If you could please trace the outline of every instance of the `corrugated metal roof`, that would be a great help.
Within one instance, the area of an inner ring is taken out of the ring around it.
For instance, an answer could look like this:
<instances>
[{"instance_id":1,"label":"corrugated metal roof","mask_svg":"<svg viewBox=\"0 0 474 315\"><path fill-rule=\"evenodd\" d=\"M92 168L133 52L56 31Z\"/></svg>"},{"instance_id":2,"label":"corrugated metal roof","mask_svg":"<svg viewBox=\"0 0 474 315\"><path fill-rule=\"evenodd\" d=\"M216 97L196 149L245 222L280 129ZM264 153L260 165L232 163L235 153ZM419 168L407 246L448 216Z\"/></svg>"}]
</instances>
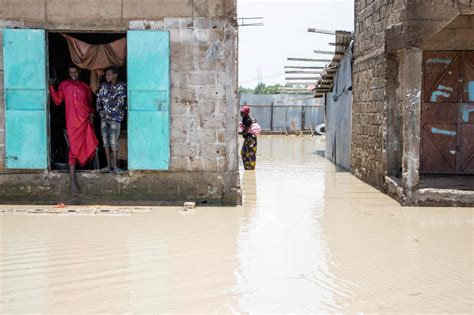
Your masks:
<instances>
[{"instance_id":1,"label":"corrugated metal roof","mask_svg":"<svg viewBox=\"0 0 474 315\"><path fill-rule=\"evenodd\" d=\"M321 79L317 81L316 85L314 90L316 98L325 96L324 94L332 91L334 84L335 75L339 67L340 63L343 58L348 47L351 43L353 39L353 33L346 31L336 31L335 39L335 43L330 43L330 45L335 46L335 54L332 60L323 70L321 75Z\"/></svg>"}]
</instances>

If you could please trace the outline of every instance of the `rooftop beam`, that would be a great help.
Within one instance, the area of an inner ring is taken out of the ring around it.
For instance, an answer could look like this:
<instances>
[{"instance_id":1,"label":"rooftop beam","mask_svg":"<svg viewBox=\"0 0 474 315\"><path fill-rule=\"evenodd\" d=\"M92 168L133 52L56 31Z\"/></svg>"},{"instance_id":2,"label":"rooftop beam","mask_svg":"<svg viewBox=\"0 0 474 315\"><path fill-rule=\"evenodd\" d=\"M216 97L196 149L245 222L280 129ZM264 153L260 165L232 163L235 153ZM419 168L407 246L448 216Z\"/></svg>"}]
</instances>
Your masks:
<instances>
[{"instance_id":1,"label":"rooftop beam","mask_svg":"<svg viewBox=\"0 0 474 315\"><path fill-rule=\"evenodd\" d=\"M320 66L284 66L285 69L323 69L326 67Z\"/></svg>"},{"instance_id":2,"label":"rooftop beam","mask_svg":"<svg viewBox=\"0 0 474 315\"><path fill-rule=\"evenodd\" d=\"M332 35L336 35L336 32L334 31L321 29L313 28L308 28L307 31L309 32L323 34Z\"/></svg>"},{"instance_id":3,"label":"rooftop beam","mask_svg":"<svg viewBox=\"0 0 474 315\"><path fill-rule=\"evenodd\" d=\"M303 58L296 58L290 57L286 59L289 61L300 61L317 62L330 62L333 60L331 59L319 59Z\"/></svg>"},{"instance_id":4,"label":"rooftop beam","mask_svg":"<svg viewBox=\"0 0 474 315\"><path fill-rule=\"evenodd\" d=\"M289 70L285 71L285 74L322 74L322 71L303 71L299 70L295 71L287 71Z\"/></svg>"},{"instance_id":5,"label":"rooftop beam","mask_svg":"<svg viewBox=\"0 0 474 315\"><path fill-rule=\"evenodd\" d=\"M315 81L320 80L323 78L319 77L286 77L285 80L302 80Z\"/></svg>"}]
</instances>

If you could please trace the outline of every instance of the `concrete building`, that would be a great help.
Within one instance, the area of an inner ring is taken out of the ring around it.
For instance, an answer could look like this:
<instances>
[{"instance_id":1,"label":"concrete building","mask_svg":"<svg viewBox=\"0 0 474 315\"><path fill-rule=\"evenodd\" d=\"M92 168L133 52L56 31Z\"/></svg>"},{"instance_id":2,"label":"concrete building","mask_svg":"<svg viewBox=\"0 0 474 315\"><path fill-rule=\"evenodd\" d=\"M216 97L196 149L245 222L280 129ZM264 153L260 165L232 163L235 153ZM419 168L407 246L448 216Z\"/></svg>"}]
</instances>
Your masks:
<instances>
[{"instance_id":1,"label":"concrete building","mask_svg":"<svg viewBox=\"0 0 474 315\"><path fill-rule=\"evenodd\" d=\"M104 1L40 0L0 0L0 23L2 42L0 63L0 202L6 203L36 202L127 203L157 204L176 203L189 200L212 204L240 204L241 197L238 171L237 136L238 109L237 96L237 45L236 0L230 0L140 0ZM78 200L71 197L67 172L56 170L61 164L61 139L59 126L64 125L64 116L51 107L47 90L49 77L55 71L60 78L65 78L69 57L66 43L61 32L91 44L104 44L124 37L127 41L127 60L121 69L122 79L128 82L128 126L121 138L121 161L129 170L123 175L102 174L92 170L83 170L77 179L85 196Z\"/></svg>"},{"instance_id":2,"label":"concrete building","mask_svg":"<svg viewBox=\"0 0 474 315\"><path fill-rule=\"evenodd\" d=\"M474 205L474 4L468 0L447 1L443 0L417 1L355 0L355 37L353 75L353 88L351 170L356 176L396 198L405 205Z\"/></svg>"}]
</instances>

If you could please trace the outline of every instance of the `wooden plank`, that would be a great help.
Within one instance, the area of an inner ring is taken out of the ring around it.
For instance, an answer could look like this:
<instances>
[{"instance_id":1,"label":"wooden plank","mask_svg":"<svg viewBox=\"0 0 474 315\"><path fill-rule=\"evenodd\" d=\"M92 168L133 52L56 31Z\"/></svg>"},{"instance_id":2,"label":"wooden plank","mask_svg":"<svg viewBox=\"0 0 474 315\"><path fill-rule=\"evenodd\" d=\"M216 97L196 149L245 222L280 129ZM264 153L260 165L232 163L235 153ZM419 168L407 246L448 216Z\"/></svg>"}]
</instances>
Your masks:
<instances>
[{"instance_id":1,"label":"wooden plank","mask_svg":"<svg viewBox=\"0 0 474 315\"><path fill-rule=\"evenodd\" d=\"M315 62L332 62L332 59L321 59L303 58L298 58L290 57L286 59L289 61L298 61Z\"/></svg>"},{"instance_id":2,"label":"wooden plank","mask_svg":"<svg viewBox=\"0 0 474 315\"><path fill-rule=\"evenodd\" d=\"M316 54L331 55L343 55L344 53L338 51L334 52L336 51L322 50L314 50L315 55Z\"/></svg>"},{"instance_id":3,"label":"wooden plank","mask_svg":"<svg viewBox=\"0 0 474 315\"><path fill-rule=\"evenodd\" d=\"M326 67L320 66L284 66L285 69L323 69Z\"/></svg>"},{"instance_id":4,"label":"wooden plank","mask_svg":"<svg viewBox=\"0 0 474 315\"><path fill-rule=\"evenodd\" d=\"M285 71L285 74L320 74L323 72L321 71L302 71L298 70L296 71Z\"/></svg>"},{"instance_id":5,"label":"wooden plank","mask_svg":"<svg viewBox=\"0 0 474 315\"><path fill-rule=\"evenodd\" d=\"M320 77L286 77L285 80L310 80L314 81L319 80L322 78Z\"/></svg>"},{"instance_id":6,"label":"wooden plank","mask_svg":"<svg viewBox=\"0 0 474 315\"><path fill-rule=\"evenodd\" d=\"M323 34L332 35L336 35L336 31L328 30L313 28L308 28L307 31L309 32Z\"/></svg>"},{"instance_id":7,"label":"wooden plank","mask_svg":"<svg viewBox=\"0 0 474 315\"><path fill-rule=\"evenodd\" d=\"M331 45L329 46L345 47L349 46L350 43L335 43L331 42L327 44Z\"/></svg>"}]
</instances>

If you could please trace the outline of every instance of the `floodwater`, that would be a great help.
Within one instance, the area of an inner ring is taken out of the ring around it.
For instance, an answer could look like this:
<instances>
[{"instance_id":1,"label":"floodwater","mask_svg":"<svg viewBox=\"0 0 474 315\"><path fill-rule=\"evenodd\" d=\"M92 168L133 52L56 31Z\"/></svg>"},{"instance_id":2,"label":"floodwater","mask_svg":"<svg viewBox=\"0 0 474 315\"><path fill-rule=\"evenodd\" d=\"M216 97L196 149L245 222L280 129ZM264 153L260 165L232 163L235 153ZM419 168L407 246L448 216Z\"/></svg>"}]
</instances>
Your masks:
<instances>
[{"instance_id":1,"label":"floodwater","mask_svg":"<svg viewBox=\"0 0 474 315\"><path fill-rule=\"evenodd\" d=\"M345 313L362 312L473 313L473 208L402 208L393 200L345 172L337 171L334 166L318 154L325 147L322 139L305 137L263 137L259 139L257 170L243 173L244 206L222 208L200 207L186 213L176 207L138 208L107 208L115 211L104 213L31 214L18 212L0 213L0 313L143 313L147 312L196 313ZM83 207L82 210L97 210L105 207ZM1 207L5 210L20 208Z\"/></svg>"}]
</instances>

